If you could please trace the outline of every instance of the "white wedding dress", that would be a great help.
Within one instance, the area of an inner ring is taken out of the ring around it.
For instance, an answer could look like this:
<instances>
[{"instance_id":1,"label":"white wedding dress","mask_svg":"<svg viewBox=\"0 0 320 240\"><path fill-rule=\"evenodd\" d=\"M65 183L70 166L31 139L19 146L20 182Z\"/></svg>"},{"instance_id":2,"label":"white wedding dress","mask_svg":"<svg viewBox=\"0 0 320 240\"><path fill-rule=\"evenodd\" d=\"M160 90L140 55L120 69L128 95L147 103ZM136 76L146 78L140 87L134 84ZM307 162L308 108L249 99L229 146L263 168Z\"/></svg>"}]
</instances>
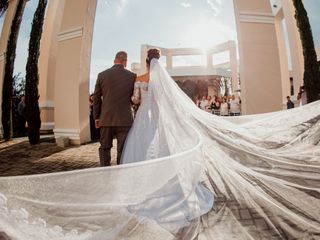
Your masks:
<instances>
[{"instance_id":1,"label":"white wedding dress","mask_svg":"<svg viewBox=\"0 0 320 240\"><path fill-rule=\"evenodd\" d=\"M157 60L151 60L150 81L141 95L141 103L136 119L127 139L122 159L123 165L114 167L90 169L63 173L0 178L0 237L3 231L12 239L66 239L199 239L203 240L222 239L320 239L320 101L292 110L256 115L225 118L215 116L199 109L179 88Z\"/></svg>"}]
</instances>

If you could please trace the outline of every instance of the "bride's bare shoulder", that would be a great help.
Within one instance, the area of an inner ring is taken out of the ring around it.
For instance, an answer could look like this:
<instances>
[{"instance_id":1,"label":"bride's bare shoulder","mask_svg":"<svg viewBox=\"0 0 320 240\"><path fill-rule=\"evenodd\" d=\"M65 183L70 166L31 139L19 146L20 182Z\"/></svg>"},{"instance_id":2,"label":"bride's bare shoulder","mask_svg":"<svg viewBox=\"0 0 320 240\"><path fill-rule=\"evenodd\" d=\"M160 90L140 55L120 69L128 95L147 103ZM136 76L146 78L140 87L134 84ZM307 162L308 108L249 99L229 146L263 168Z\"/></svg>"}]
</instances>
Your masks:
<instances>
[{"instance_id":1,"label":"bride's bare shoulder","mask_svg":"<svg viewBox=\"0 0 320 240\"><path fill-rule=\"evenodd\" d=\"M141 75L136 78L136 81L143 82L149 82L149 73L147 73L142 75Z\"/></svg>"}]
</instances>

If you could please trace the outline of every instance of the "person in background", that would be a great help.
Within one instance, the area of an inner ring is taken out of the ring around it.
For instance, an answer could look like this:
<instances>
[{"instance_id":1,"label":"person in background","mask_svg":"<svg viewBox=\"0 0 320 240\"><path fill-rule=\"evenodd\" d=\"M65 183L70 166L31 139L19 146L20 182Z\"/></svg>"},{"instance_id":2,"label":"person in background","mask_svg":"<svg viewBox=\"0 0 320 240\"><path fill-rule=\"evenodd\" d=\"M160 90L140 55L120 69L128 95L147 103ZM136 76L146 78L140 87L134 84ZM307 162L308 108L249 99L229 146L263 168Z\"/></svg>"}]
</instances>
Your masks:
<instances>
[{"instance_id":1,"label":"person in background","mask_svg":"<svg viewBox=\"0 0 320 240\"><path fill-rule=\"evenodd\" d=\"M212 112L214 115L220 115L220 101L218 97L216 96L214 96L211 104Z\"/></svg>"},{"instance_id":2,"label":"person in background","mask_svg":"<svg viewBox=\"0 0 320 240\"><path fill-rule=\"evenodd\" d=\"M291 101L290 96L285 97L287 98L287 109L291 109L294 108L294 103Z\"/></svg>"},{"instance_id":3,"label":"person in background","mask_svg":"<svg viewBox=\"0 0 320 240\"><path fill-rule=\"evenodd\" d=\"M90 132L91 140L94 141L98 141L100 138L100 131L99 129L95 127L95 123L93 111L93 99L94 97L92 93L89 97L90 116Z\"/></svg>"},{"instance_id":4,"label":"person in background","mask_svg":"<svg viewBox=\"0 0 320 240\"><path fill-rule=\"evenodd\" d=\"M240 108L240 103L239 99L236 98L233 94L229 102L230 106L230 116L239 116L241 111Z\"/></svg>"},{"instance_id":5,"label":"person in background","mask_svg":"<svg viewBox=\"0 0 320 240\"><path fill-rule=\"evenodd\" d=\"M227 103L227 99L228 98L224 97L222 98L222 102L220 106L220 116L228 116L229 114L229 104Z\"/></svg>"},{"instance_id":6,"label":"person in background","mask_svg":"<svg viewBox=\"0 0 320 240\"><path fill-rule=\"evenodd\" d=\"M298 97L297 95L297 100L301 101L299 102L299 106L303 106L303 105L307 104L307 94L305 90L305 87L303 86L301 86L299 90Z\"/></svg>"},{"instance_id":7,"label":"person in background","mask_svg":"<svg viewBox=\"0 0 320 240\"><path fill-rule=\"evenodd\" d=\"M211 107L212 101L213 100L211 96L208 96L207 99L208 102L205 110L210 113L211 113L212 109Z\"/></svg>"},{"instance_id":8,"label":"person in background","mask_svg":"<svg viewBox=\"0 0 320 240\"><path fill-rule=\"evenodd\" d=\"M203 110L207 110L207 108L209 103L206 97L207 96L203 96L202 100L200 102L200 108Z\"/></svg>"},{"instance_id":9,"label":"person in background","mask_svg":"<svg viewBox=\"0 0 320 240\"><path fill-rule=\"evenodd\" d=\"M196 101L196 104L198 108L202 108L200 106L201 101L199 96Z\"/></svg>"},{"instance_id":10,"label":"person in background","mask_svg":"<svg viewBox=\"0 0 320 240\"><path fill-rule=\"evenodd\" d=\"M26 130L26 123L25 112L26 110L25 97L26 96L22 95L19 103L17 107L18 117L19 124L18 133L19 136L25 136Z\"/></svg>"}]
</instances>

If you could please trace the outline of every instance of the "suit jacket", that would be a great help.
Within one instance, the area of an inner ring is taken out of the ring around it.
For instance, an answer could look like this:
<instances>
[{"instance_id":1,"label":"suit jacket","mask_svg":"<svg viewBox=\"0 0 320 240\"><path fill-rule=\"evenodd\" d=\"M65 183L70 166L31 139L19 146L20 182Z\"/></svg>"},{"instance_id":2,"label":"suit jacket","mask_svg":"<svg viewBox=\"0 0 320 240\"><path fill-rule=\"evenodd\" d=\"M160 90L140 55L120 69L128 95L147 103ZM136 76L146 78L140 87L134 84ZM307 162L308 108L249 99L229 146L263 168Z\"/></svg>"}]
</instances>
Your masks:
<instances>
[{"instance_id":1,"label":"suit jacket","mask_svg":"<svg viewBox=\"0 0 320 240\"><path fill-rule=\"evenodd\" d=\"M112 67L100 73L99 73L95 87L93 107L94 114L94 118L100 120L100 126L106 127L119 126L131 126L133 122L133 119L131 107L131 99L133 92L135 79L137 75L125 69L123 65L116 64Z\"/></svg>"}]
</instances>

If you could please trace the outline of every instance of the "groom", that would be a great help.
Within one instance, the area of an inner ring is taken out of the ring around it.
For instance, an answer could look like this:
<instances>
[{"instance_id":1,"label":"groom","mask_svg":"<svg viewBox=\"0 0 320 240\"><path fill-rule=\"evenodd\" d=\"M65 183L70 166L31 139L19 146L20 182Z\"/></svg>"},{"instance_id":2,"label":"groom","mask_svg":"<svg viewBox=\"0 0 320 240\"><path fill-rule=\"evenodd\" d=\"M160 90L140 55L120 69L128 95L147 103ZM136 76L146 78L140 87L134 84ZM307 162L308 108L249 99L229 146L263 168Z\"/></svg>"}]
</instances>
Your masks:
<instances>
[{"instance_id":1,"label":"groom","mask_svg":"<svg viewBox=\"0 0 320 240\"><path fill-rule=\"evenodd\" d=\"M116 54L114 62L114 66L100 73L99 73L95 87L93 109L96 128L100 128L100 146L99 150L100 166L111 166L111 155L110 151L112 147L113 138L116 137L117 141L117 164L119 165L124 144L128 133L133 122L133 118L131 108L131 98L133 91L136 74L133 73L125 69L127 65L127 52L121 51Z\"/></svg>"}]
</instances>

